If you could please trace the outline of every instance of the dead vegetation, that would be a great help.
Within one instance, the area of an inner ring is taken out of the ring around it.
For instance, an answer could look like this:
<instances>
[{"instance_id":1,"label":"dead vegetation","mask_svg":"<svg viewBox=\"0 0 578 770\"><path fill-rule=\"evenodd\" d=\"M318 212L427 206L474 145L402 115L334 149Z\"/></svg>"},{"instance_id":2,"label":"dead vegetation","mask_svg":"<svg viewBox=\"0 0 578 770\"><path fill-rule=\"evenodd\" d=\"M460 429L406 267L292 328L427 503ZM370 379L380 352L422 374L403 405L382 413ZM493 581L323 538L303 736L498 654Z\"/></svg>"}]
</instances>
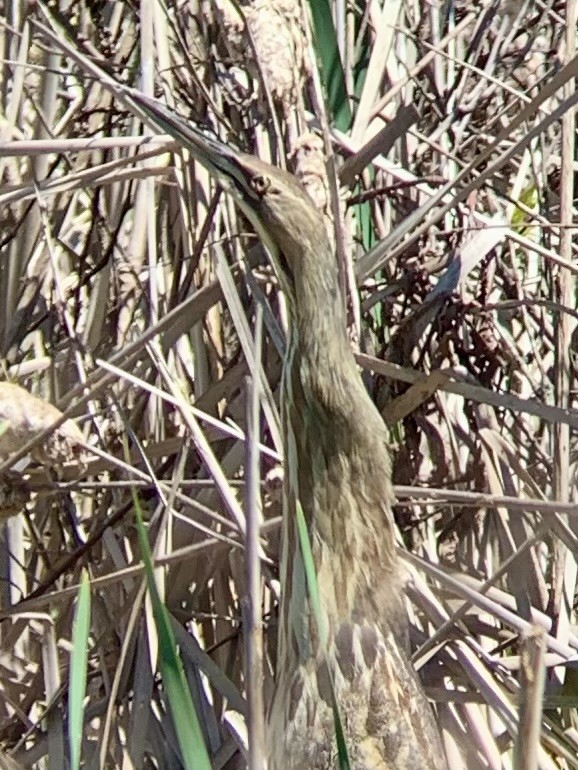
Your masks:
<instances>
[{"instance_id":1,"label":"dead vegetation","mask_svg":"<svg viewBox=\"0 0 578 770\"><path fill-rule=\"evenodd\" d=\"M45 401L46 415L32 432L17 431L39 404L16 392L0 415L0 472L9 471L3 445L43 462L42 451L24 445L59 416L75 420L95 454L78 462L67 449L54 474L30 465L15 486L2 542L0 745L24 767L64 768L72 609L82 567L88 567L93 588L83 759L85 768L180 767L156 664L157 638L145 601L129 483L136 485L147 510L159 586L170 612L214 768L243 767L245 699L244 646L246 487L257 483L263 503L263 617L267 633L266 692L274 662L276 570L281 445L276 401L283 346L283 304L261 248L230 200L165 136L155 136L81 65L84 56L122 82L157 97L227 141L297 173L333 227L351 325L365 380L391 429L400 529L408 549L416 658L440 717L451 768L578 767L575 598L577 573L575 400L576 276L574 145L576 2L405 2L332 4L343 64L343 81L330 67L332 42L294 0L211 3L128 4L74 2L53 17L39 1L20 17L17 4L3 3L1 98L0 354L4 380L22 385ZM520 671L538 627L542 629L545 667L545 710L541 715L539 679L523 678L523 727L516 751ZM247 392L255 378L263 384L259 432L247 420ZM247 436L261 447L259 480L247 471ZM263 306L265 337L261 353L254 349L256 305Z\"/></svg>"}]
</instances>

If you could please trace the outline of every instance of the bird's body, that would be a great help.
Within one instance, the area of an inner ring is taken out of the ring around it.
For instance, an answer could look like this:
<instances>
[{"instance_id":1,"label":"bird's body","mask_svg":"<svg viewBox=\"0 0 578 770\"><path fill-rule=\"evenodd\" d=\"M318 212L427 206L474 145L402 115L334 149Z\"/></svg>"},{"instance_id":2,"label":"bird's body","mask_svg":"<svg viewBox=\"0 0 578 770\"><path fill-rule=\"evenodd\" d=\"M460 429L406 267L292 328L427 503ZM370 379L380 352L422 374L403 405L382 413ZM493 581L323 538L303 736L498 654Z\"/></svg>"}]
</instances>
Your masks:
<instances>
[{"instance_id":1,"label":"bird's body","mask_svg":"<svg viewBox=\"0 0 578 770\"><path fill-rule=\"evenodd\" d=\"M392 489L386 427L363 386L349 345L336 265L321 215L293 175L209 139L155 101L133 92L131 96L160 130L168 131L214 174L235 199L267 246L291 315L284 367L282 401L285 465L279 644L275 692L268 716L268 770L335 770L336 760L334 702L338 710L352 770L443 770L446 766L433 715L412 666L407 648L407 620L391 511ZM319 619L314 616L295 517L300 506L306 523L319 593Z\"/></svg>"},{"instance_id":2,"label":"bird's body","mask_svg":"<svg viewBox=\"0 0 578 770\"><path fill-rule=\"evenodd\" d=\"M316 424L315 434L299 420L295 445L300 462L297 477L301 507L306 510L323 616L328 632L327 648L322 644L308 598L302 557L292 511L293 495L289 478L285 520L279 654L275 694L269 719L269 770L332 770L337 767L332 686L344 730L352 770L405 770L443 767L443 757L432 715L407 654L406 616L402 586L390 528L390 492L388 455L382 451L385 430L375 431L375 423L365 421L355 394L345 390L344 412L328 410L325 425Z\"/></svg>"},{"instance_id":3,"label":"bird's body","mask_svg":"<svg viewBox=\"0 0 578 770\"><path fill-rule=\"evenodd\" d=\"M284 517L277 680L268 722L269 770L332 770L337 767L333 695L338 708L352 770L438 770L445 766L434 718L409 659L402 578L394 541L391 510L392 492L387 430L360 379L347 336L336 266L321 217L310 204L302 216L293 218L301 243L296 249L290 237L279 238L286 259L285 278L291 316L290 333L284 367L282 404L285 447ZM310 601L296 525L296 504L301 506L308 528L327 639L323 644ZM309 263L301 248L307 232ZM300 200L306 206L306 194L300 191ZM301 299L314 291L305 303Z\"/></svg>"}]
</instances>

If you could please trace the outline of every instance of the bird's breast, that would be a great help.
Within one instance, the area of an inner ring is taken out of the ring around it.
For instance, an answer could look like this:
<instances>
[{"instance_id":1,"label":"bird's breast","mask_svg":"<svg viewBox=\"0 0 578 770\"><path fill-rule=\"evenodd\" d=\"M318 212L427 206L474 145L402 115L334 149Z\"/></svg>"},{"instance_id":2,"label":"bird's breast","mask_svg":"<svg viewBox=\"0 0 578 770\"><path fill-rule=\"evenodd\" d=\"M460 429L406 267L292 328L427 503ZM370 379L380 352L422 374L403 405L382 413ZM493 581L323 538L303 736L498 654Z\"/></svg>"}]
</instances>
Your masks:
<instances>
[{"instance_id":1,"label":"bird's breast","mask_svg":"<svg viewBox=\"0 0 578 770\"><path fill-rule=\"evenodd\" d=\"M278 671L278 683L270 717L268 743L271 752L268 770L333 770L336 766L335 714L333 705L336 703L352 770L440 770L444 767L442 750L431 712L406 653L399 645L393 633L385 633L374 625L363 623L343 623L335 630L326 656L316 656L297 666L290 665Z\"/></svg>"}]
</instances>

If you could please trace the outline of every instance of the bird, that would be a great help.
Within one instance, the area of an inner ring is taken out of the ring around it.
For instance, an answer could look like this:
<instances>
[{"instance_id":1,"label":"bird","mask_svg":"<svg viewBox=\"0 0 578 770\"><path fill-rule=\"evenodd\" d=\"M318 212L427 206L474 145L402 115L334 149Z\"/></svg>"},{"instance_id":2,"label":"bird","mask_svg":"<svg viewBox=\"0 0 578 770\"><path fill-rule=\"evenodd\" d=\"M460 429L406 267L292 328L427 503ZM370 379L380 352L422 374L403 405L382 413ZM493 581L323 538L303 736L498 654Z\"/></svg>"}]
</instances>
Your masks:
<instances>
[{"instance_id":1,"label":"bird","mask_svg":"<svg viewBox=\"0 0 578 770\"><path fill-rule=\"evenodd\" d=\"M396 545L388 432L361 379L349 341L336 260L321 213L293 175L208 136L162 103L133 91L129 99L155 128L168 133L193 154L234 198L266 246L287 303L289 320L281 390L281 407L284 456L283 512L277 666L274 691L267 718L267 770L330 770L339 767L337 735L341 730L350 770L444 770L447 766L435 717L411 662L408 641L408 621L403 589L404 575ZM315 581L310 580L309 557L314 565ZM308 535L304 539L298 521L303 521Z\"/></svg>"}]
</instances>

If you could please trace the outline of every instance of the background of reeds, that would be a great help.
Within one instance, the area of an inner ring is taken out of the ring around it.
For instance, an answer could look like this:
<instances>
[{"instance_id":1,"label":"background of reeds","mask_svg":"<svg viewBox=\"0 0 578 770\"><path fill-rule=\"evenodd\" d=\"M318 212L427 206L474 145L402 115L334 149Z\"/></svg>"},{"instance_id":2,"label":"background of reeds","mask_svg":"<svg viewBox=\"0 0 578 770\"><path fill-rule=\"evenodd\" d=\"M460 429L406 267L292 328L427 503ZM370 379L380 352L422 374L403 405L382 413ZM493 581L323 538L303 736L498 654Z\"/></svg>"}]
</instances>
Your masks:
<instances>
[{"instance_id":1,"label":"background of reeds","mask_svg":"<svg viewBox=\"0 0 578 770\"><path fill-rule=\"evenodd\" d=\"M81 64L85 56L124 83L156 96L223 139L295 172L328 218L347 298L352 339L366 384L389 425L399 499L395 514L408 551L416 660L438 712L451 768L578 768L578 689L575 603L578 547L575 497L576 247L574 115L576 62L576 2L452 2L421 0L370 2L271 0L116 3L78 1L51 3L4 2L0 29L0 361L3 379L18 383L73 417L101 456L47 472L32 465L25 478L34 492L26 511L4 523L0 551L0 767L63 768L69 760L69 697L80 686L71 675L71 651L89 653L81 759L85 768L175 768L182 767L158 664L158 638L145 590L129 480L138 490L158 568L157 583L170 617L213 768L243 767L246 702L247 591L242 531L253 506L246 506L247 488L258 491L265 519L262 612L265 631L265 696L269 692L274 661L276 569L281 469L277 401L284 328L277 283L246 221L197 164L182 156L169 137L153 137ZM83 567L92 584L88 642L72 641L73 614ZM262 410L257 425L247 406L254 382L262 382ZM254 341L256 306L263 307L264 342L258 351ZM262 444L258 472L247 461L248 445ZM540 711L541 674L545 675L544 711ZM524 715L522 737L517 743L519 713Z\"/></svg>"}]
</instances>

